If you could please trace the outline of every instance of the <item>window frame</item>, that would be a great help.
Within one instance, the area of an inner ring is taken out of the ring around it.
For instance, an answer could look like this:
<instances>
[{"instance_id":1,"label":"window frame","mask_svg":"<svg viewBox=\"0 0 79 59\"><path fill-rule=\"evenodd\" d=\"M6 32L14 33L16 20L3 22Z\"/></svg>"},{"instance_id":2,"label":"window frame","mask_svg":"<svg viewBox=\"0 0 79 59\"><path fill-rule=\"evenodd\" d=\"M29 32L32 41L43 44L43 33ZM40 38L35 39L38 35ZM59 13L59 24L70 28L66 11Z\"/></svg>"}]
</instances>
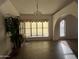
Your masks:
<instances>
[{"instance_id":1,"label":"window frame","mask_svg":"<svg viewBox=\"0 0 79 59\"><path fill-rule=\"evenodd\" d=\"M47 21L40 22L42 21L37 22L33 21L34 22L27 21L22 23L24 23L24 27L25 25L26 22L30 22L30 29L29 27L30 31L30 35L31 36L27 37L26 34L27 33L22 33L25 34L26 39L27 38L35 37L49 37L49 22ZM36 36L33 35L32 31L33 27L32 29L32 23L35 22L36 24ZM41 27L40 28L42 33L41 34L40 36L38 33L38 28L39 30L38 26L38 23L41 22ZM44 29L47 29L48 31L47 36L44 36ZM43 23L46 22L47 22L48 27L43 27ZM25 28L20 28L21 32L22 30L26 30L24 31L27 32L25 31L29 28L23 27ZM21 26L22 26L22 25L21 24Z\"/></svg>"}]
</instances>

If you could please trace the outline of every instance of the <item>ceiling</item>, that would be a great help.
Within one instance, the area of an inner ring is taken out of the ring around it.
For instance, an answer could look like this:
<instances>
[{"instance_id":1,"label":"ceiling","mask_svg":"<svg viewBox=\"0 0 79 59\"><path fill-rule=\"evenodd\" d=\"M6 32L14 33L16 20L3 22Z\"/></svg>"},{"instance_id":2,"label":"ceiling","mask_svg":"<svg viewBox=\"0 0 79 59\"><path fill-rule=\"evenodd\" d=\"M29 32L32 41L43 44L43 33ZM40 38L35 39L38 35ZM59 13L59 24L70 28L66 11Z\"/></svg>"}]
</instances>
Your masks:
<instances>
[{"instance_id":1,"label":"ceiling","mask_svg":"<svg viewBox=\"0 0 79 59\"><path fill-rule=\"evenodd\" d=\"M74 0L38 0L38 10L43 14L52 14L56 12L58 10L65 6L72 1ZM16 9L20 14L32 14L37 10L35 0L7 0L5 1L8 1L7 4L10 4L8 7L11 5L13 6L11 7L15 8L12 10ZM4 2L5 0L1 0L0 0L0 4ZM4 8L6 7L7 9L6 3ZM9 9L11 9L10 7ZM2 8L3 8L3 7L2 6Z\"/></svg>"},{"instance_id":2,"label":"ceiling","mask_svg":"<svg viewBox=\"0 0 79 59\"><path fill-rule=\"evenodd\" d=\"M52 14L53 13L58 9L62 7L72 1L73 0L38 0L38 8L41 13L46 14ZM36 5L35 0L11 0L11 1L18 11L23 14L31 14L35 12L36 10Z\"/></svg>"},{"instance_id":3,"label":"ceiling","mask_svg":"<svg viewBox=\"0 0 79 59\"><path fill-rule=\"evenodd\" d=\"M11 2L12 1L7 0L3 0L5 1L3 2L0 0L0 3L3 3L1 4L0 5L0 13L1 13L5 16L19 16L19 12L18 11Z\"/></svg>"},{"instance_id":4,"label":"ceiling","mask_svg":"<svg viewBox=\"0 0 79 59\"><path fill-rule=\"evenodd\" d=\"M4 3L6 0L0 0L0 5Z\"/></svg>"}]
</instances>

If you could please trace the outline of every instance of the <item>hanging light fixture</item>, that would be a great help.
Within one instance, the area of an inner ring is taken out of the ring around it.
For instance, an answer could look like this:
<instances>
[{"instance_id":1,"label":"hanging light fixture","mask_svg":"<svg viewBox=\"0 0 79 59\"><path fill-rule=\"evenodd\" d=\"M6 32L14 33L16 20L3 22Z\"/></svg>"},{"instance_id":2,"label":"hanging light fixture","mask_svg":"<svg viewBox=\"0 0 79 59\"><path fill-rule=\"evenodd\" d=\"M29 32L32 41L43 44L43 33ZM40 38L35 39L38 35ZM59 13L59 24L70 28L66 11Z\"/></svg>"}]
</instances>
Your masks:
<instances>
[{"instance_id":1,"label":"hanging light fixture","mask_svg":"<svg viewBox=\"0 0 79 59\"><path fill-rule=\"evenodd\" d=\"M39 16L43 14L39 11L39 9L38 0L35 0L36 6L36 11L34 13L36 19L38 19Z\"/></svg>"}]
</instances>

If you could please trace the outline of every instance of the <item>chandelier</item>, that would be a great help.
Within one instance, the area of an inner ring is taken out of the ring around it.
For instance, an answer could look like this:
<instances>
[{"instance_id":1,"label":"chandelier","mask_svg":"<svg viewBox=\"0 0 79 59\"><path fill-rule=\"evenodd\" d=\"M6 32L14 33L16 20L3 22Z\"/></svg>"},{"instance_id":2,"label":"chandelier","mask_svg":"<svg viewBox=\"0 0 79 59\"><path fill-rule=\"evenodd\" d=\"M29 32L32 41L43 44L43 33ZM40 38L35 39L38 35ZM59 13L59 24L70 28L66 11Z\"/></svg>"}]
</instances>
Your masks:
<instances>
[{"instance_id":1,"label":"chandelier","mask_svg":"<svg viewBox=\"0 0 79 59\"><path fill-rule=\"evenodd\" d=\"M34 13L35 18L37 19L40 18L38 17L42 15L42 14L39 10L38 0L35 0L36 6L36 11Z\"/></svg>"}]
</instances>

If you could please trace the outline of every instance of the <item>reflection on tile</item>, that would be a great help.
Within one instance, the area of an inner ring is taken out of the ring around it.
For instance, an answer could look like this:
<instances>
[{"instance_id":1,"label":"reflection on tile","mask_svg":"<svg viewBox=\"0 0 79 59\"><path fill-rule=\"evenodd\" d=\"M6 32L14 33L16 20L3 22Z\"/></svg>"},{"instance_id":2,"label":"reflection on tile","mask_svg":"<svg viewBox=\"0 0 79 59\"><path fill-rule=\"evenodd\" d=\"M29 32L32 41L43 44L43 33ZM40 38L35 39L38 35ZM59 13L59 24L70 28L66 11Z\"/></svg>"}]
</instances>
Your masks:
<instances>
[{"instance_id":1,"label":"reflection on tile","mask_svg":"<svg viewBox=\"0 0 79 59\"><path fill-rule=\"evenodd\" d=\"M61 41L63 42L57 43L60 41L51 41L53 42L49 41L31 41L24 43L24 44L19 50L15 50L13 52L15 53L12 54L16 53L14 52L15 51L18 52L12 57L9 59L76 59L76 56L72 53L72 50L70 49L66 41ZM65 51L65 53L69 51L71 51L71 52L70 52L66 54L61 53L64 51ZM62 51L62 49L63 49L63 50Z\"/></svg>"},{"instance_id":2,"label":"reflection on tile","mask_svg":"<svg viewBox=\"0 0 79 59\"><path fill-rule=\"evenodd\" d=\"M65 55L65 57L64 55L65 59L77 59L75 55Z\"/></svg>"},{"instance_id":3,"label":"reflection on tile","mask_svg":"<svg viewBox=\"0 0 79 59\"><path fill-rule=\"evenodd\" d=\"M73 53L71 49L66 41L61 41L60 44L62 48L64 54L68 54Z\"/></svg>"},{"instance_id":4,"label":"reflection on tile","mask_svg":"<svg viewBox=\"0 0 79 59\"><path fill-rule=\"evenodd\" d=\"M62 41L61 40L60 45L62 48L64 56L65 59L77 59L75 55L74 56L73 52L66 41Z\"/></svg>"}]
</instances>

